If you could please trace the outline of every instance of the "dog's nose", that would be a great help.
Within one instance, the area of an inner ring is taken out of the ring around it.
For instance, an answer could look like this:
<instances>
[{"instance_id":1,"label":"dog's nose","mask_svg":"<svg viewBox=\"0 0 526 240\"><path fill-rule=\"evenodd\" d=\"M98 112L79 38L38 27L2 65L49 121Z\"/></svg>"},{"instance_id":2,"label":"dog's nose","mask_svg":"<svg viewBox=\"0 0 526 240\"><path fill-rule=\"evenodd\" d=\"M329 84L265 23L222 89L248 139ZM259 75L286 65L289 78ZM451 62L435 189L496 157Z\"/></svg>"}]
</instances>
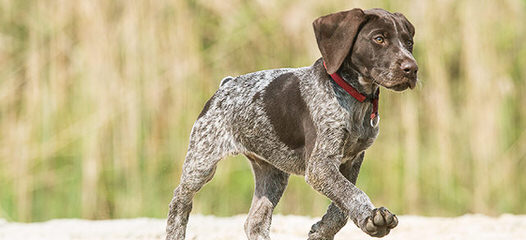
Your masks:
<instances>
[{"instance_id":1,"label":"dog's nose","mask_svg":"<svg viewBox=\"0 0 526 240\"><path fill-rule=\"evenodd\" d=\"M402 62L401 66L400 66L403 71L405 76L409 78L413 78L416 76L418 69L418 67L415 61L407 60L403 62Z\"/></svg>"}]
</instances>

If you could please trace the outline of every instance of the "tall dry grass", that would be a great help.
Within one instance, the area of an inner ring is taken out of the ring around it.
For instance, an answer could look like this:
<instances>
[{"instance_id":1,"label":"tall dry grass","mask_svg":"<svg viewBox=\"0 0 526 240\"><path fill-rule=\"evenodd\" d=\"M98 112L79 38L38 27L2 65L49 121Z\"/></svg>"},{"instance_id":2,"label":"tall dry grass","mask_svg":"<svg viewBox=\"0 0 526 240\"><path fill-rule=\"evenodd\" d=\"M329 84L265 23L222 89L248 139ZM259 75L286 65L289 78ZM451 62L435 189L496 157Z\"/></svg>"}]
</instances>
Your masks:
<instances>
[{"instance_id":1,"label":"tall dry grass","mask_svg":"<svg viewBox=\"0 0 526 240\"><path fill-rule=\"evenodd\" d=\"M372 197L374 204L387 206L398 213L434 215L454 215L469 212L492 214L526 212L526 72L526 2L518 0L490 1L461 0L393 1L298 1L179 0L133 1L1 0L0 5L0 218L22 221L34 221L63 217L106 218L143 216L164 217L174 188L178 181L191 127L205 101L212 95L222 77L278 67L296 67L309 65L319 57L310 22L322 14L355 7L380 7L404 13L417 27L415 55L419 63L421 85L417 90L400 94L384 91L381 98L382 132L368 153L357 184ZM194 211L208 214L227 215L247 212L252 194L253 182L249 166L242 157L232 157L221 162L215 177L196 197ZM293 177L277 212L288 214L322 215L329 201L307 186L301 177Z\"/></svg>"}]
</instances>

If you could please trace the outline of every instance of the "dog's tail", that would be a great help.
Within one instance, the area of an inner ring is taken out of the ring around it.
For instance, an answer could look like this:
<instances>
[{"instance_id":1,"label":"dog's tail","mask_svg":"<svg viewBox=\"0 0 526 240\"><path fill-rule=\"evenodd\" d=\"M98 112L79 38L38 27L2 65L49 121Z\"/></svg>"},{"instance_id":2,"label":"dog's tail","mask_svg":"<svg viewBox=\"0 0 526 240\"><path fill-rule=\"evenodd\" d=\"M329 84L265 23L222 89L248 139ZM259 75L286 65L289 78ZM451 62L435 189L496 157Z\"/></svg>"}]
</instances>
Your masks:
<instances>
[{"instance_id":1,"label":"dog's tail","mask_svg":"<svg viewBox=\"0 0 526 240\"><path fill-rule=\"evenodd\" d=\"M220 87L227 83L229 81L233 79L234 79L234 77L228 76L224 78L223 78L220 83Z\"/></svg>"}]
</instances>

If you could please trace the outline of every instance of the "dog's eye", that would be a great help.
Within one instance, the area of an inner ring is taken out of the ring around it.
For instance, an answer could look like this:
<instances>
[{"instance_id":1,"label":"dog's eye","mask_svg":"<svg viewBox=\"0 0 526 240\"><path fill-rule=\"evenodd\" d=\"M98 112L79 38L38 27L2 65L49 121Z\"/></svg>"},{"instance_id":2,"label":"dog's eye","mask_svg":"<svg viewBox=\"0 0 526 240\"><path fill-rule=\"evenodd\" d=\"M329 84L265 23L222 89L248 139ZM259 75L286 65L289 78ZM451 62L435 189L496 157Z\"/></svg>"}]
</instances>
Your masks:
<instances>
[{"instance_id":1,"label":"dog's eye","mask_svg":"<svg viewBox=\"0 0 526 240\"><path fill-rule=\"evenodd\" d=\"M380 36L378 36L374 38L374 41L378 43L384 43L384 38Z\"/></svg>"}]
</instances>

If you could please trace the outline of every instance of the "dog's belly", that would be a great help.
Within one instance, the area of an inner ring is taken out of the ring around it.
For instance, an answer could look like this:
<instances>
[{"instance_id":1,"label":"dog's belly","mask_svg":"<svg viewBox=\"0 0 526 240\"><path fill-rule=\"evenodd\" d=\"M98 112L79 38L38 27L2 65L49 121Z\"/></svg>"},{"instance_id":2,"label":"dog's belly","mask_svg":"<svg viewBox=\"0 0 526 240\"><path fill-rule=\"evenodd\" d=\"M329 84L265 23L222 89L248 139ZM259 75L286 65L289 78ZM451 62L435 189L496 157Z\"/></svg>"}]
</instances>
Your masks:
<instances>
[{"instance_id":1,"label":"dog's belly","mask_svg":"<svg viewBox=\"0 0 526 240\"><path fill-rule=\"evenodd\" d=\"M253 155L266 162L285 172L298 175L304 175L307 163L305 145L292 149L280 140L277 136L269 122L265 120L265 116L260 116L258 121L238 121L238 131L239 135L236 137L239 143L242 147L240 153L247 155ZM343 141L345 142L342 148L342 163L353 158L371 146L378 135L378 128L372 128L366 127L357 132L347 133L344 137Z\"/></svg>"},{"instance_id":2,"label":"dog's belly","mask_svg":"<svg viewBox=\"0 0 526 240\"><path fill-rule=\"evenodd\" d=\"M256 157L268 163L285 172L298 175L305 175L306 161L304 152L306 148L302 147L297 149L289 149L283 144L278 141L272 141L271 143L263 141L267 144L266 146L262 145L255 146L251 144L246 145L244 155ZM342 151L343 155L341 161L343 163L354 158L359 154L371 146L375 139L373 136L369 138L360 138L353 141L347 141L343 147ZM258 140L251 140L250 143L258 142ZM261 139L265 139L263 135Z\"/></svg>"},{"instance_id":3,"label":"dog's belly","mask_svg":"<svg viewBox=\"0 0 526 240\"><path fill-rule=\"evenodd\" d=\"M269 156L265 156L252 152L246 152L245 155L250 156L256 156L260 159L270 164L284 172L292 174L300 175L304 175L305 171L305 162L300 155L292 152L286 153L276 153Z\"/></svg>"},{"instance_id":4,"label":"dog's belly","mask_svg":"<svg viewBox=\"0 0 526 240\"><path fill-rule=\"evenodd\" d=\"M273 139L275 135L268 133L262 133L257 136L240 136L240 142L243 148L242 153L248 156L256 157L268 163L285 172L298 175L304 175L305 169L304 146L296 149L291 149L277 139Z\"/></svg>"}]
</instances>

